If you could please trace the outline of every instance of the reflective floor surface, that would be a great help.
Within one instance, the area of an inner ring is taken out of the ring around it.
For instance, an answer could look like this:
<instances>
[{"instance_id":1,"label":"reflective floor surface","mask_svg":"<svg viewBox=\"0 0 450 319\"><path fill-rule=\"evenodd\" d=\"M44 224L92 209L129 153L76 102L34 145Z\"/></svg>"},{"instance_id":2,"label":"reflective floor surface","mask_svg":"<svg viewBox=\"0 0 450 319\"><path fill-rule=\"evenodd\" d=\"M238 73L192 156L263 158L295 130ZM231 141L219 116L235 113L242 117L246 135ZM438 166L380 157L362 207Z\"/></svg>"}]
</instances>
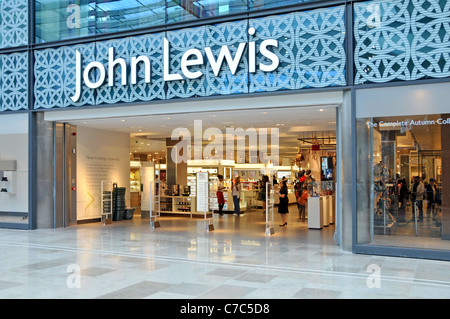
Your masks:
<instances>
[{"instance_id":1,"label":"reflective floor surface","mask_svg":"<svg viewBox=\"0 0 450 319\"><path fill-rule=\"evenodd\" d=\"M214 231L205 231L204 220L172 217L162 217L160 228L151 229L148 220L142 220L137 216L131 220L116 222L104 226L99 223L81 225L50 230L35 230L31 231L0 229L0 298L72 298L93 298L124 299L134 298L165 299L229 299L290 299L329 298L333 299L398 298L450 298L450 266L449 262L352 254L341 249L334 243L334 225L320 230L308 230L307 223L298 221L296 214L289 214L288 224L286 228L279 227L279 216L275 215L274 236L265 236L265 215L257 210L240 217L229 215L221 217L215 215L213 219Z\"/></svg>"}]
</instances>

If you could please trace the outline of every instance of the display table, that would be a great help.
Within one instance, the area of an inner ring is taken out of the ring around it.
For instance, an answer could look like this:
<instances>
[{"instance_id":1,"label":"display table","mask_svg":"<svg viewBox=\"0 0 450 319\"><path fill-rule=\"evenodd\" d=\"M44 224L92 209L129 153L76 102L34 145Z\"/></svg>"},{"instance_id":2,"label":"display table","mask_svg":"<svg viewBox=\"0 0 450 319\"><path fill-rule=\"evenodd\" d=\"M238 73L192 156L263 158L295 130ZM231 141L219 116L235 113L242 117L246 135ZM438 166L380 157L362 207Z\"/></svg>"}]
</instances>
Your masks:
<instances>
[{"instance_id":1,"label":"display table","mask_svg":"<svg viewBox=\"0 0 450 319\"><path fill-rule=\"evenodd\" d=\"M335 224L335 195L326 195L322 196L310 197L308 199L308 228L315 229L320 229L324 227Z\"/></svg>"},{"instance_id":2,"label":"display table","mask_svg":"<svg viewBox=\"0 0 450 319\"><path fill-rule=\"evenodd\" d=\"M323 197L309 197L308 200L308 228L313 229L322 229L323 225Z\"/></svg>"},{"instance_id":3,"label":"display table","mask_svg":"<svg viewBox=\"0 0 450 319\"><path fill-rule=\"evenodd\" d=\"M161 196L160 200L161 210L161 215L187 215L191 217L194 214L200 214L196 212L196 196Z\"/></svg>"}]
</instances>

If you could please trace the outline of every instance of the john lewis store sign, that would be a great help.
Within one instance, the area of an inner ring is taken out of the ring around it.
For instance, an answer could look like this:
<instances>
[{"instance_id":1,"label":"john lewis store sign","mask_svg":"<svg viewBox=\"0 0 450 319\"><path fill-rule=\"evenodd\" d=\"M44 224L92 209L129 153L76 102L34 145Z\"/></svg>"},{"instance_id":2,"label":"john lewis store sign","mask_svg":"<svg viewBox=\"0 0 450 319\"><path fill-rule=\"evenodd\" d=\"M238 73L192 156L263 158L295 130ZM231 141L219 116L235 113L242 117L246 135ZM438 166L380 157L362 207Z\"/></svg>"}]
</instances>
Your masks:
<instances>
[{"instance_id":1,"label":"john lewis store sign","mask_svg":"<svg viewBox=\"0 0 450 319\"><path fill-rule=\"evenodd\" d=\"M263 40L259 46L259 52L265 59L267 63L260 62L258 65L256 59L257 55L256 48L256 43L253 41L239 43L233 57L233 55L228 45L223 45L216 56L210 47L205 47L203 52L198 49L189 49L185 51L181 58L180 64L181 68L181 73L171 73L170 67L171 63L170 50L170 43L164 36L163 43L163 77L164 81L177 81L185 79L196 79L204 75L202 71L194 68L203 65L208 62L215 76L219 76L222 65L226 62L232 75L236 73L239 65L243 58L247 58L249 73L255 73L258 69L264 72L270 72L277 69L280 62L278 56L270 50L278 47L278 41L274 39ZM142 65L144 69L144 79L145 83L151 83L151 61L149 57L145 55L131 57L130 65L122 58L115 58L115 51L113 47L108 47L108 67L106 68L101 62L97 61L90 62L83 70L82 63L82 56L79 50L76 50L76 88L75 95L70 97L73 102L77 102L81 96L83 84L92 89L98 88L105 84L107 77L107 85L112 88L115 83L115 69L120 67L120 83L123 85L128 85L129 81L132 86L138 83L138 66ZM94 82L89 76L93 70L97 70L98 76ZM255 28L248 28L248 35L255 35ZM248 46L247 57L243 55ZM130 71L130 80L128 77L128 68Z\"/></svg>"}]
</instances>

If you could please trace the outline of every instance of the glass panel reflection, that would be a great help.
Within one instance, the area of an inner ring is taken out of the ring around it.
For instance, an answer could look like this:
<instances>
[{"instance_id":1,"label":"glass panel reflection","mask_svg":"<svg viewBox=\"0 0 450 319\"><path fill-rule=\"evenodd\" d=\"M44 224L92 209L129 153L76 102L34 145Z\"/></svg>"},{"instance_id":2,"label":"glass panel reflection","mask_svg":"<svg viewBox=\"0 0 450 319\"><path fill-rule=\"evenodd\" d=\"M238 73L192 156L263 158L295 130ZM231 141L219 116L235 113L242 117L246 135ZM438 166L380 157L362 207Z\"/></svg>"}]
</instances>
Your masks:
<instances>
[{"instance_id":1,"label":"glass panel reflection","mask_svg":"<svg viewBox=\"0 0 450 319\"><path fill-rule=\"evenodd\" d=\"M321 0L249 0L249 10L258 10L276 7L299 4L306 2L316 2Z\"/></svg>"},{"instance_id":2,"label":"glass panel reflection","mask_svg":"<svg viewBox=\"0 0 450 319\"><path fill-rule=\"evenodd\" d=\"M450 249L450 241L441 239L450 239L450 232L443 227L446 221L447 212L450 207L450 203L444 198L450 188L449 172L450 168L450 154L446 150L449 146L447 140L450 133L450 114L398 117L385 117L361 119L357 121L358 139L357 143L358 161L358 242L372 243L384 245L420 248ZM370 231L365 231L365 226Z\"/></svg>"},{"instance_id":3,"label":"glass panel reflection","mask_svg":"<svg viewBox=\"0 0 450 319\"><path fill-rule=\"evenodd\" d=\"M157 25L161 25L165 23L165 0L80 0L76 1L72 0L36 0L36 43L62 40L77 37L143 28Z\"/></svg>"},{"instance_id":4,"label":"glass panel reflection","mask_svg":"<svg viewBox=\"0 0 450 319\"><path fill-rule=\"evenodd\" d=\"M196 19L202 19L211 17L243 12L247 11L247 0L224 0L220 1L210 0L167 0L167 22L172 23L186 21Z\"/></svg>"},{"instance_id":5,"label":"glass panel reflection","mask_svg":"<svg viewBox=\"0 0 450 319\"><path fill-rule=\"evenodd\" d=\"M95 0L81 0L77 1L69 0L35 0L36 10L35 14L36 22L36 42L39 43L85 36L95 34Z\"/></svg>"},{"instance_id":6,"label":"glass panel reflection","mask_svg":"<svg viewBox=\"0 0 450 319\"><path fill-rule=\"evenodd\" d=\"M97 33L101 33L122 31L134 29L144 28L157 25L161 25L165 23L165 13L164 6L165 4L163 0L97 0L96 9L96 25Z\"/></svg>"},{"instance_id":7,"label":"glass panel reflection","mask_svg":"<svg viewBox=\"0 0 450 319\"><path fill-rule=\"evenodd\" d=\"M36 0L35 4L36 36L36 43L40 43L113 32L132 30L161 25L227 15L262 9L309 2L320 1L318 0L257 0L249 2L247 0L125 0Z\"/></svg>"}]
</instances>

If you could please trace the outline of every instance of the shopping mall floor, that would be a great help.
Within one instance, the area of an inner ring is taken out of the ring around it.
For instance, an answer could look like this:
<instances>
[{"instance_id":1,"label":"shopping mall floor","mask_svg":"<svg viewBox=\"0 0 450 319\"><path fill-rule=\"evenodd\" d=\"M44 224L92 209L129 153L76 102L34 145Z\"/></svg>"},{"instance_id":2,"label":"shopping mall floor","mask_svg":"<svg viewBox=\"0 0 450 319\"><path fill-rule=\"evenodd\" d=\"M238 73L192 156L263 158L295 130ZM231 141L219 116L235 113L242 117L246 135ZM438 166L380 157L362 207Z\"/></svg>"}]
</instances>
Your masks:
<instances>
[{"instance_id":1,"label":"shopping mall floor","mask_svg":"<svg viewBox=\"0 0 450 319\"><path fill-rule=\"evenodd\" d=\"M311 298L348 299L378 298L382 299L439 298L450 298L450 262L365 255L359 255L341 250L334 242L334 225L320 230L308 230L307 223L299 222L295 207L291 207L287 228L279 227L280 217L275 213L274 235L265 236L265 215L258 209L244 213L243 218L229 214L222 217L215 215L213 219L214 231L205 231L203 219L172 217L161 217L161 227L151 229L148 220L141 220L137 215L133 219L114 222L109 226L96 223L49 230L35 230L31 231L0 229L1 258L0 263L0 299L18 298L93 299L99 298L118 299L144 298L153 299L303 299Z\"/></svg>"}]
</instances>

